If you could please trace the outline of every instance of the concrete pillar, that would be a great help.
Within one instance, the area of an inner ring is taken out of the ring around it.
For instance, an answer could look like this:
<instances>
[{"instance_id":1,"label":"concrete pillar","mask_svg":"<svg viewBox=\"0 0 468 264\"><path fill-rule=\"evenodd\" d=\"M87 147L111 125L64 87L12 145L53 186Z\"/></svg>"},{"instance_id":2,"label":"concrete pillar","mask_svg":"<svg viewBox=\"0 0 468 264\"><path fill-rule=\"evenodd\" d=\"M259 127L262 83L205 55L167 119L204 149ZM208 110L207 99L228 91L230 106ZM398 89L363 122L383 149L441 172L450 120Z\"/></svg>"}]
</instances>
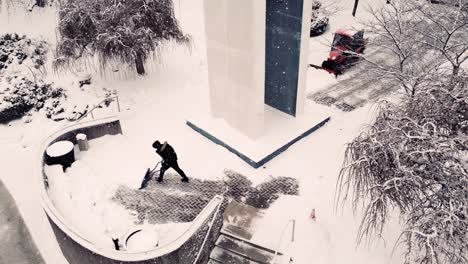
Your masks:
<instances>
[{"instance_id":1,"label":"concrete pillar","mask_svg":"<svg viewBox=\"0 0 468 264\"><path fill-rule=\"evenodd\" d=\"M312 0L303 0L303 11L302 28L300 56L299 67L298 87L297 90L296 115L299 115L303 113L306 96L307 79L308 59L309 52L308 54L310 35L310 30L312 10Z\"/></svg>"},{"instance_id":2,"label":"concrete pillar","mask_svg":"<svg viewBox=\"0 0 468 264\"><path fill-rule=\"evenodd\" d=\"M204 0L204 13L206 32L208 68L210 91L210 103L212 115L217 118L222 118L238 130L251 138L256 138L264 134L265 103L278 110L294 116L302 113L304 108L308 61L308 50L312 0L291 0L287 1L271 0Z\"/></svg>"},{"instance_id":3,"label":"concrete pillar","mask_svg":"<svg viewBox=\"0 0 468 264\"><path fill-rule=\"evenodd\" d=\"M78 144L80 152L81 151L87 151L89 149L89 145L86 134L80 133L76 135L77 144Z\"/></svg>"},{"instance_id":4,"label":"concrete pillar","mask_svg":"<svg viewBox=\"0 0 468 264\"><path fill-rule=\"evenodd\" d=\"M223 118L232 126L251 138L255 138L263 134L264 124L265 38L265 22L266 4L265 0L205 0L204 3L207 44L207 51L209 78L211 110L214 117Z\"/></svg>"}]
</instances>

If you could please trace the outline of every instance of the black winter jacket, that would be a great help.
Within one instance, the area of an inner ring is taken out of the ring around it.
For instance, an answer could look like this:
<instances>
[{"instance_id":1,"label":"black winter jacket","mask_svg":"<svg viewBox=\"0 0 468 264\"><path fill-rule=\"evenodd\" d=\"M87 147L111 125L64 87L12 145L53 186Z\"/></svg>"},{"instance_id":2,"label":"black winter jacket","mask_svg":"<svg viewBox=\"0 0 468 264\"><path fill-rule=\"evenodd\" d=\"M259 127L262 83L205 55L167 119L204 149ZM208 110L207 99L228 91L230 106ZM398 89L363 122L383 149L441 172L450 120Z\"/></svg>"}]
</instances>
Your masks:
<instances>
[{"instance_id":1,"label":"black winter jacket","mask_svg":"<svg viewBox=\"0 0 468 264\"><path fill-rule=\"evenodd\" d=\"M164 161L164 162L169 163L173 163L177 161L177 155L172 147L168 143L164 143L160 148L156 149L156 153L158 153Z\"/></svg>"}]
</instances>

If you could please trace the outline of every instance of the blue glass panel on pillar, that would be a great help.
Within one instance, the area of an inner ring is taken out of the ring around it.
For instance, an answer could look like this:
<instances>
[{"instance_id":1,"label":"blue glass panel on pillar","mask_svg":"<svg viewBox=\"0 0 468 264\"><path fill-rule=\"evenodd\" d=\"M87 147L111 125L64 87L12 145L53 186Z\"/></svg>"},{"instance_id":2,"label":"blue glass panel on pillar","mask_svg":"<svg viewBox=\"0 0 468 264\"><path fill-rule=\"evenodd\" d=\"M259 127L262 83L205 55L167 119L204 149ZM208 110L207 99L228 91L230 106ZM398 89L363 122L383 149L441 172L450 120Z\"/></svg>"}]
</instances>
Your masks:
<instances>
[{"instance_id":1,"label":"blue glass panel on pillar","mask_svg":"<svg viewBox=\"0 0 468 264\"><path fill-rule=\"evenodd\" d=\"M267 0L266 7L266 40L265 47L266 51L265 56L265 103L277 109L293 116L296 116L296 108L298 88L300 54L301 48L301 40L303 9L304 0Z\"/></svg>"}]
</instances>

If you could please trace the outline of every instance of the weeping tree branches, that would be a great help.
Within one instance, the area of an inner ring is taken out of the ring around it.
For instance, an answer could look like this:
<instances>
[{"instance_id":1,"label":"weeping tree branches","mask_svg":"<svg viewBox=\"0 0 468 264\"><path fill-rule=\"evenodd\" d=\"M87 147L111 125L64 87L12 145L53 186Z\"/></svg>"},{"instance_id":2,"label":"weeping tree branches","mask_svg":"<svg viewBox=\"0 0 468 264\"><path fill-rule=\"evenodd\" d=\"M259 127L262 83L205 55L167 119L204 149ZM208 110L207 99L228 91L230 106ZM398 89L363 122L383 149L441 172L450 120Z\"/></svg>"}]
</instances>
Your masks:
<instances>
[{"instance_id":1,"label":"weeping tree branches","mask_svg":"<svg viewBox=\"0 0 468 264\"><path fill-rule=\"evenodd\" d=\"M368 46L374 47L379 56L360 55L369 66L369 71L364 78L372 79L379 78L402 88L408 96L414 96L418 89L427 85L441 76L446 76L448 70L450 75L457 76L462 66L468 60L468 11L465 5L436 5L426 2L413 0L401 1L392 1L378 9L370 8L372 19L363 25L370 39Z\"/></svg>"},{"instance_id":2,"label":"weeping tree branches","mask_svg":"<svg viewBox=\"0 0 468 264\"><path fill-rule=\"evenodd\" d=\"M337 202L343 203L349 200L357 211L361 205L365 211L359 230L358 241L381 235L390 210L397 209L404 223L404 229L401 235L401 242L407 247L406 263L468 263L467 253L468 246L468 104L467 77L463 76L456 79L454 86L447 87L445 81L421 88L420 92L400 105L384 103L380 106L379 113L369 130L361 134L349 144L346 151L344 165L337 183Z\"/></svg>"},{"instance_id":3,"label":"weeping tree branches","mask_svg":"<svg viewBox=\"0 0 468 264\"><path fill-rule=\"evenodd\" d=\"M161 46L170 41L189 45L189 37L183 34L174 15L172 0L137 0L133 1L117 0L101 0L97 1L91 0L80 1L76 0L62 0L59 5L59 24L58 29L59 37L54 65L56 69L70 68L79 59L97 56L101 67L106 67L110 61L117 61L134 66L137 74L145 74L144 63L151 55L157 55L158 50Z\"/></svg>"},{"instance_id":4,"label":"weeping tree branches","mask_svg":"<svg viewBox=\"0 0 468 264\"><path fill-rule=\"evenodd\" d=\"M363 55L364 63L369 64L366 74L356 76L364 81L379 79L400 87L408 94L399 104L381 103L375 120L367 131L358 136L347 146L344 163L337 184L336 206L352 203L354 211L364 209L364 215L359 227L358 242L381 236L390 211L398 211L403 224L403 228L398 245L406 247L405 263L432 264L468 263L468 89L468 77L464 68L468 54L468 12L466 3L459 0L457 5L435 5L425 1L407 0L394 0L380 9L370 9L374 19L365 25L370 36L369 46L374 46L379 56Z\"/></svg>"}]
</instances>

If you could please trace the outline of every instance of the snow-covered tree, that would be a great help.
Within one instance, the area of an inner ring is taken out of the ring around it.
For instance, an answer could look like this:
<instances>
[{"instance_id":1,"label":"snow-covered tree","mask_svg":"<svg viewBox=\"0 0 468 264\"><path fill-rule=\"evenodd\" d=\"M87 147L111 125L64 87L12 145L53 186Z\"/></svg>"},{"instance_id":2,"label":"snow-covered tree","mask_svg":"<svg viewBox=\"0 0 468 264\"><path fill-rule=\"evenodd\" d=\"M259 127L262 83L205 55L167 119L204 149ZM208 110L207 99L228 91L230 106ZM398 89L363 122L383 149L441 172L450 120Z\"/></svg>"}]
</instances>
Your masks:
<instances>
[{"instance_id":1,"label":"snow-covered tree","mask_svg":"<svg viewBox=\"0 0 468 264\"><path fill-rule=\"evenodd\" d=\"M367 74L355 78L381 78L403 88L409 96L403 98L401 102L394 104L386 102L382 103L372 124L347 146L344 163L337 185L337 204L351 200L354 210L363 210L364 215L361 222L358 236L360 241L380 236L391 213L399 213L403 228L399 241L406 249L405 263L438 264L468 263L468 76L463 66L467 59L468 42L467 11L461 5L435 5L427 2L408 0L394 0L380 10L373 10L374 20L367 25L371 36L370 43L379 47L378 52L386 54L377 60L371 56L364 59L372 66Z\"/></svg>"},{"instance_id":2,"label":"snow-covered tree","mask_svg":"<svg viewBox=\"0 0 468 264\"><path fill-rule=\"evenodd\" d=\"M449 87L442 82L426 87L411 99L407 99L402 105L383 103L374 123L367 131L361 134L348 145L344 164L338 184L339 201L345 201L350 198L356 211L364 205L364 213L359 232L359 239L372 238L374 234L380 235L391 211L395 210L400 213L404 228L400 237L407 250L406 263L468 263L468 95L467 84L468 80L465 76L456 80L453 87Z\"/></svg>"},{"instance_id":3,"label":"snow-covered tree","mask_svg":"<svg viewBox=\"0 0 468 264\"><path fill-rule=\"evenodd\" d=\"M59 3L59 24L58 28L59 38L56 51L56 57L54 65L58 68L72 66L74 61L81 58L97 56L102 67L106 67L109 61L118 61L134 66L138 74L145 74L144 63L151 55L158 55L158 48L168 41L174 41L185 44L189 43L189 37L183 34L174 15L173 4L172 0L134 0L130 1L122 0L64 0Z\"/></svg>"},{"instance_id":4,"label":"snow-covered tree","mask_svg":"<svg viewBox=\"0 0 468 264\"><path fill-rule=\"evenodd\" d=\"M414 96L418 88L432 82L436 76L445 75L445 71L450 69L453 75L457 74L462 65L467 62L468 54L468 10L461 5L438 5L427 2L414 0L395 0L379 8L370 8L372 18L364 24L365 33L370 36L368 45L377 52L363 55L364 63L369 64L368 71L363 78L372 79L380 79L401 87L409 96Z\"/></svg>"}]
</instances>

